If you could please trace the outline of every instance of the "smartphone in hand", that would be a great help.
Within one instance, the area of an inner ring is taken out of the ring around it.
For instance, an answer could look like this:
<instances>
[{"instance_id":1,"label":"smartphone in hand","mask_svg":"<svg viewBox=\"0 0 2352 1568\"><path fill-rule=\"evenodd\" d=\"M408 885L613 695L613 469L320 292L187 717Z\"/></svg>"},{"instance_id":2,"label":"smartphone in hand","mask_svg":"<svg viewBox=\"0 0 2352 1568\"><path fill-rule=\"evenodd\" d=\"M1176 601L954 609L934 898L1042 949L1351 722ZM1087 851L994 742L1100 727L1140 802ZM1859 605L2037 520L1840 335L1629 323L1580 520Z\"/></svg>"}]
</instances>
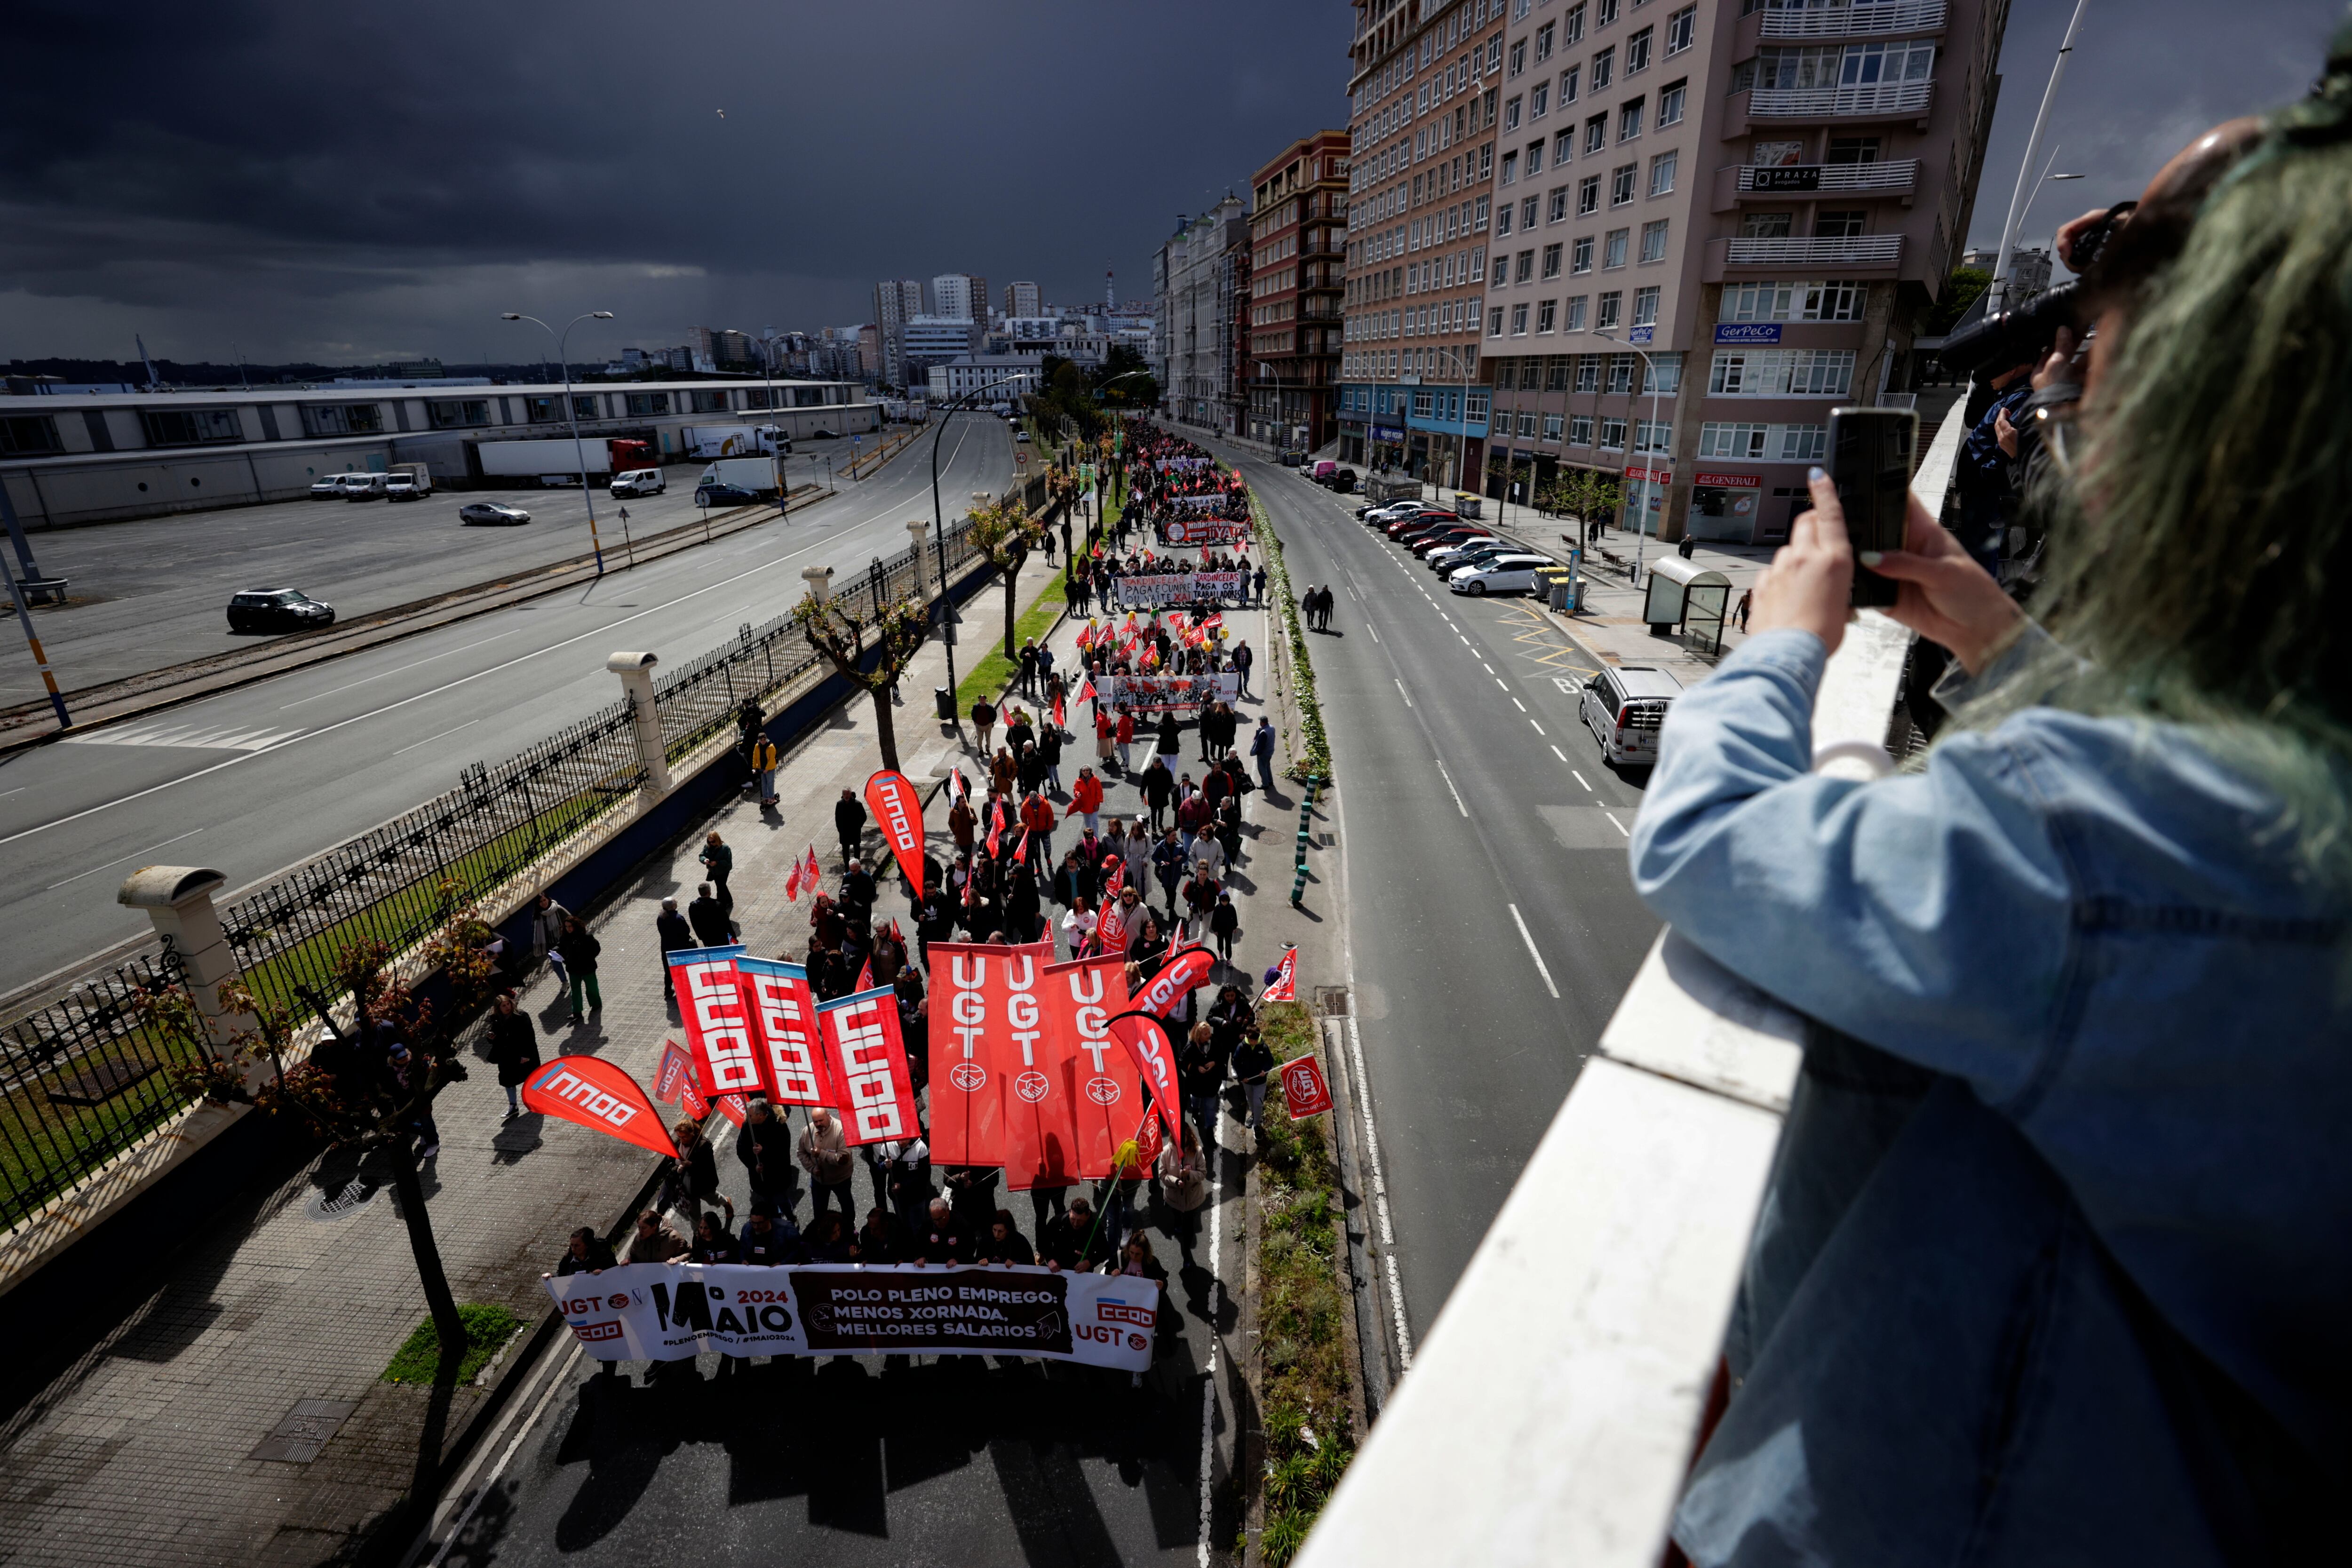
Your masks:
<instances>
[{"instance_id":1,"label":"smartphone in hand","mask_svg":"<svg viewBox=\"0 0 2352 1568\"><path fill-rule=\"evenodd\" d=\"M1842 405L1832 410L1827 428L1828 470L1836 489L1853 552L1901 550L1905 545L1911 479L1916 447L1917 416L1914 410ZM1850 601L1856 606L1885 607L1895 604L1900 584L1856 564Z\"/></svg>"}]
</instances>

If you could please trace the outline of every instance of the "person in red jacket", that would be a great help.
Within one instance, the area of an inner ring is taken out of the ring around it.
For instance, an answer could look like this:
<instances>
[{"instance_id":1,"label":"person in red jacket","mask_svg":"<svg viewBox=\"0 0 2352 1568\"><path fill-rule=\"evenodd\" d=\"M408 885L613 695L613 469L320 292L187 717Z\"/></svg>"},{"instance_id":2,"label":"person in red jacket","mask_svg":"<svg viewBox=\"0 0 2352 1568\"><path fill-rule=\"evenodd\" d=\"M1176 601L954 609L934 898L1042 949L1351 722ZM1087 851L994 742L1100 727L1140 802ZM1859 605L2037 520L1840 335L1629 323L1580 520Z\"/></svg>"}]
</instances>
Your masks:
<instances>
[{"instance_id":1,"label":"person in red jacket","mask_svg":"<svg viewBox=\"0 0 2352 1568\"><path fill-rule=\"evenodd\" d=\"M1118 767L1123 777L1132 773L1130 751L1136 733L1136 721L1131 711L1122 705L1118 710L1115 738L1118 754Z\"/></svg>"},{"instance_id":2,"label":"person in red jacket","mask_svg":"<svg viewBox=\"0 0 2352 1568\"><path fill-rule=\"evenodd\" d=\"M1080 816L1083 819L1087 833L1092 835L1098 831L1100 812L1104 797L1103 784L1091 768L1081 768L1073 787L1068 815Z\"/></svg>"},{"instance_id":3,"label":"person in red jacket","mask_svg":"<svg viewBox=\"0 0 2352 1568\"><path fill-rule=\"evenodd\" d=\"M1052 833L1057 820L1053 806L1037 791L1032 790L1022 802L1019 811L1019 824L1030 836L1030 859L1027 863L1030 867L1051 866Z\"/></svg>"}]
</instances>

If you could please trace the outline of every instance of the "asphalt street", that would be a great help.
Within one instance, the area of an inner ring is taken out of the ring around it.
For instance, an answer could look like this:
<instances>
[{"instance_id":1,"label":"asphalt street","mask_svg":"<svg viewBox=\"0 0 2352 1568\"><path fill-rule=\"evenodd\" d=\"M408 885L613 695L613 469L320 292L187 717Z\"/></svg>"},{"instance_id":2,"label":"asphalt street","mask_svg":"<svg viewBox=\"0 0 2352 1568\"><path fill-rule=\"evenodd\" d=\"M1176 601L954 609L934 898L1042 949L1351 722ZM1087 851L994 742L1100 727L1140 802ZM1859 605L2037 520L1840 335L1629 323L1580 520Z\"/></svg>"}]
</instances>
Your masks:
<instances>
[{"instance_id":1,"label":"asphalt street","mask_svg":"<svg viewBox=\"0 0 2352 1568\"><path fill-rule=\"evenodd\" d=\"M440 491L414 503L310 499L31 534L28 542L43 572L69 578L72 604L36 610L35 624L59 679L68 691L275 639L228 632L225 609L230 595L249 588L295 588L334 606L341 621L591 552L587 506L579 490L532 487ZM598 535L609 561L625 561L627 541L696 520L695 481L705 465L699 461L669 465L663 495L614 500L599 486L594 495ZM0 658L0 706L39 700L44 694L37 674L12 626ZM788 484L827 483L827 463L844 468L854 451L848 438L799 443L785 463ZM465 526L457 516L461 505L497 500L529 511L530 524L503 527Z\"/></svg>"},{"instance_id":2,"label":"asphalt street","mask_svg":"<svg viewBox=\"0 0 2352 1568\"><path fill-rule=\"evenodd\" d=\"M930 518L929 453L920 444L870 479L790 516L599 581L72 740L13 753L0 766L0 925L12 938L0 952L0 991L37 978L146 930L144 919L113 901L121 875L141 863L202 864L223 871L232 889L255 882L451 788L467 763L498 760L612 701L620 689L604 661L615 649L654 649L668 665L683 664L750 624L766 623L802 596L801 567L830 564L845 574L907 547L906 521ZM1001 491L1015 473L1010 433L1001 419L959 416L941 438L941 493L951 522L974 491ZM435 503L316 503L379 518Z\"/></svg>"},{"instance_id":3,"label":"asphalt street","mask_svg":"<svg viewBox=\"0 0 2352 1568\"><path fill-rule=\"evenodd\" d=\"M1281 533L1294 592L1329 583L1339 589L1332 632L1309 636L1318 692L1333 749L1342 900L1357 1025L1377 1121L1408 1322L1415 1341L1427 1331L1558 1109L1660 925L1632 892L1624 849L1644 775L1612 770L1578 715L1578 689L1594 667L1528 599L1456 596L1423 564L1352 516L1360 497L1335 497L1276 465L1233 451Z\"/></svg>"}]
</instances>

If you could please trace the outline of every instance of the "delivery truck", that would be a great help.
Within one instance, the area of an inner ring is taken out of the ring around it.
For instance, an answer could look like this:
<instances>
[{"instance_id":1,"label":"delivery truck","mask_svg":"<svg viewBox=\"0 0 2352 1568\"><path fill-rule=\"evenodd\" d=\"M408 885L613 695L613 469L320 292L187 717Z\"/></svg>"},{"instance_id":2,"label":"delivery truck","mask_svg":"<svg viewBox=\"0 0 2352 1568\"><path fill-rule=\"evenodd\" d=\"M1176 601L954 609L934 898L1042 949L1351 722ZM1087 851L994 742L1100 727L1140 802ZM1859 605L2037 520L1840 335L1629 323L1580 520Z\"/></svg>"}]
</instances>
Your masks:
<instances>
[{"instance_id":1,"label":"delivery truck","mask_svg":"<svg viewBox=\"0 0 2352 1568\"><path fill-rule=\"evenodd\" d=\"M782 489L776 459L767 457L721 458L708 465L697 481L698 492L732 489L748 493L761 500L775 500Z\"/></svg>"},{"instance_id":2,"label":"delivery truck","mask_svg":"<svg viewBox=\"0 0 2352 1568\"><path fill-rule=\"evenodd\" d=\"M780 426L772 426L727 425L723 426L684 426L679 435L688 456L709 458L728 458L761 455L790 454L792 445Z\"/></svg>"},{"instance_id":3,"label":"delivery truck","mask_svg":"<svg viewBox=\"0 0 2352 1568\"><path fill-rule=\"evenodd\" d=\"M551 438L479 442L476 448L483 478L532 479L546 486L577 487L581 482L581 468L583 458L591 478L652 465L655 461L649 444L639 439L608 439L585 436L576 444L571 437Z\"/></svg>"}]
</instances>

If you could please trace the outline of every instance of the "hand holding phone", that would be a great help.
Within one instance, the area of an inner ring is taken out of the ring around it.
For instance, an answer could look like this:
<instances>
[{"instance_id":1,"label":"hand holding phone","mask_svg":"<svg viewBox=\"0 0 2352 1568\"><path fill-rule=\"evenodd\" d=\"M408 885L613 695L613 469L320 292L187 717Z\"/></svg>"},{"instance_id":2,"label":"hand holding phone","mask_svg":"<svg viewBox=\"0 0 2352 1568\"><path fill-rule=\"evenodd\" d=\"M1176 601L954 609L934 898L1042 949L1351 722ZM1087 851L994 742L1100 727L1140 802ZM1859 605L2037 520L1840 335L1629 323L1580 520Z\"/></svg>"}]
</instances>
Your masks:
<instances>
[{"instance_id":1,"label":"hand holding phone","mask_svg":"<svg viewBox=\"0 0 2352 1568\"><path fill-rule=\"evenodd\" d=\"M1842 405L1832 410L1828 426L1828 470L1837 492L1852 549L1856 558L1851 601L1854 606L1885 607L1896 604L1900 584L1858 564L1864 554L1904 549L1918 421L1914 410Z\"/></svg>"}]
</instances>

